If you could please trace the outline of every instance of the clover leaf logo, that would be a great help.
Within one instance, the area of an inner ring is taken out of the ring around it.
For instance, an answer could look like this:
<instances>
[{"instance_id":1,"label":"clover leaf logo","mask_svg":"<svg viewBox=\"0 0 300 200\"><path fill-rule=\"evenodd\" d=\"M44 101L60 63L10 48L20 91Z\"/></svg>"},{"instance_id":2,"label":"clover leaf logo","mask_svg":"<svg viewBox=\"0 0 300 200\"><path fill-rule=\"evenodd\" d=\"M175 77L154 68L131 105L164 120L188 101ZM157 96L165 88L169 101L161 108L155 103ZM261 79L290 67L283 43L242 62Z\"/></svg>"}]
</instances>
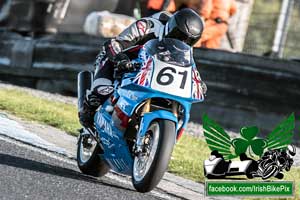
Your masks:
<instances>
[{"instance_id":1,"label":"clover leaf logo","mask_svg":"<svg viewBox=\"0 0 300 200\"><path fill-rule=\"evenodd\" d=\"M248 151L251 157L251 150L255 155L260 156L263 154L264 150L267 146L267 141L263 139L259 138L256 137L259 130L256 126L253 126L249 127L244 127L240 130L241 138L236 138L232 140L232 144L235 149L236 156L246 152L248 149Z\"/></svg>"},{"instance_id":2,"label":"clover leaf logo","mask_svg":"<svg viewBox=\"0 0 300 200\"><path fill-rule=\"evenodd\" d=\"M231 139L228 133L217 123L213 120L209 118L205 113L203 116L203 123L204 135L207 143L211 151L217 151L224 156L224 160L229 160L237 157L244 153L245 153L253 157L252 153L260 157L261 157L265 150L281 149L285 149L291 143L294 132L295 126L295 117L293 113L285 119L274 128L272 132L268 133L266 139L263 139L256 137L259 131L259 129L255 126L249 126L241 128L240 133L240 137L233 139Z\"/></svg>"}]
</instances>

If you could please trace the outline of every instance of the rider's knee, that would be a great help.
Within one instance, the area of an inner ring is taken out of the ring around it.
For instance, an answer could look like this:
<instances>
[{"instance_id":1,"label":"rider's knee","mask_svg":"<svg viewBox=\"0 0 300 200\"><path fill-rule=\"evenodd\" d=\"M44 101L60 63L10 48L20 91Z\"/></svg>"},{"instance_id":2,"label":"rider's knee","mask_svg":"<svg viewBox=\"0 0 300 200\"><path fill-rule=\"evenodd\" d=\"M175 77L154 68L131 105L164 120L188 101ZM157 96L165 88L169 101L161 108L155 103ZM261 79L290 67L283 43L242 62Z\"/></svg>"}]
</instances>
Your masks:
<instances>
[{"instance_id":1,"label":"rider's knee","mask_svg":"<svg viewBox=\"0 0 300 200\"><path fill-rule=\"evenodd\" d=\"M106 78L97 78L97 79L93 81L92 90L93 91L97 94L103 96L108 96L113 93L114 89L113 85L111 80Z\"/></svg>"}]
</instances>

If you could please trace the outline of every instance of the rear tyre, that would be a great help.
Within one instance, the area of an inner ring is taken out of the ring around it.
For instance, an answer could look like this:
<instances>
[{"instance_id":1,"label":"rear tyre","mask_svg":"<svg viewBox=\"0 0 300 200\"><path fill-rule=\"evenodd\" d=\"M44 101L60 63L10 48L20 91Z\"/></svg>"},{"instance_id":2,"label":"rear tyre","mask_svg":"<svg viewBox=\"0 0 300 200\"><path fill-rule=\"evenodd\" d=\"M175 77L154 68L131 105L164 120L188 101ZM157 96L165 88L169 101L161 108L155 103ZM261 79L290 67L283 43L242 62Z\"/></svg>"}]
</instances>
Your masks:
<instances>
[{"instance_id":1,"label":"rear tyre","mask_svg":"<svg viewBox=\"0 0 300 200\"><path fill-rule=\"evenodd\" d=\"M151 123L147 130L146 136L150 142L148 143L149 156L145 155L135 156L134 160L133 169L132 181L134 186L137 191L143 193L151 191L159 182L167 169L168 165L173 149L175 143L176 133L175 126L174 122L167 120L159 120L151 122Z\"/></svg>"},{"instance_id":2,"label":"rear tyre","mask_svg":"<svg viewBox=\"0 0 300 200\"><path fill-rule=\"evenodd\" d=\"M91 136L87 135L80 135L79 140L78 138L77 153L77 162L78 166L82 173L93 176L98 177L100 177L106 174L109 170L110 169L108 165L104 160L100 158L99 154L102 153L101 149L97 143Z\"/></svg>"}]
</instances>

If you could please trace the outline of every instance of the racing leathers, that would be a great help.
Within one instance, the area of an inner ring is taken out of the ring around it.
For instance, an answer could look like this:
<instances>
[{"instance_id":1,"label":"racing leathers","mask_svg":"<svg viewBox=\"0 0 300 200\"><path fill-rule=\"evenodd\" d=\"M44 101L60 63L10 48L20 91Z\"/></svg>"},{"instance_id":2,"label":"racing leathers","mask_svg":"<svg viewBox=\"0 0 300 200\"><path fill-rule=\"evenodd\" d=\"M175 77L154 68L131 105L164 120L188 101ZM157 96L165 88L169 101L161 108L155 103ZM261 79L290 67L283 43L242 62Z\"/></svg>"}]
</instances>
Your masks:
<instances>
[{"instance_id":1,"label":"racing leathers","mask_svg":"<svg viewBox=\"0 0 300 200\"><path fill-rule=\"evenodd\" d=\"M113 82L114 66L117 66L119 70L127 70L131 68L130 58L128 52L134 52L134 48L130 48L136 46L145 44L149 40L156 38L162 39L163 37L174 38L182 41L191 46L193 46L200 38L203 31L203 21L197 13L191 9L185 8L172 15L166 12L162 12L155 14L150 17L140 19L131 25L120 34L119 36L104 43L104 51L98 57L96 61L96 69L94 79L91 90L88 94L83 105L85 105L79 111L80 122L85 126L89 127L93 125L93 117L96 109L110 96L113 91Z\"/></svg>"},{"instance_id":2,"label":"racing leathers","mask_svg":"<svg viewBox=\"0 0 300 200\"><path fill-rule=\"evenodd\" d=\"M97 108L111 95L114 89L113 84L114 65L125 69L131 66L127 64L131 61L127 55L128 54L121 53L125 50L130 47L141 45L150 40L156 38L162 37L164 33L165 24L166 24L171 15L167 12L160 12L149 17L143 18L138 20L127 28L115 38L109 40L104 43L103 47L103 51L97 56L95 64L95 71L94 80L91 89L87 94L84 102L84 106L79 110L79 118L82 125L86 127L91 127L93 124L93 117Z\"/></svg>"}]
</instances>

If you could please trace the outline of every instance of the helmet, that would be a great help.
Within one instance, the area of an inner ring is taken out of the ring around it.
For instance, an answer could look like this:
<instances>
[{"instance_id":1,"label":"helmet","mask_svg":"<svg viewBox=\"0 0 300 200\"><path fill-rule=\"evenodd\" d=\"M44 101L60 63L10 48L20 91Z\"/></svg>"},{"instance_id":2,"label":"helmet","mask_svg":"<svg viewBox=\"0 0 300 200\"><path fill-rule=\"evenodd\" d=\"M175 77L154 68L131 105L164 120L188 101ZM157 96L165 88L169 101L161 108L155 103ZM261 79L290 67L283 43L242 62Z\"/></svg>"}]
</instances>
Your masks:
<instances>
[{"instance_id":1,"label":"helmet","mask_svg":"<svg viewBox=\"0 0 300 200\"><path fill-rule=\"evenodd\" d=\"M288 145L287 148L287 153L291 156L295 156L296 152L296 149L294 145Z\"/></svg>"},{"instance_id":2,"label":"helmet","mask_svg":"<svg viewBox=\"0 0 300 200\"><path fill-rule=\"evenodd\" d=\"M196 12L189 8L185 8L175 13L168 21L165 28L165 37L174 38L182 41L186 43L191 46L195 44L200 38L203 31L204 25L202 20L198 14Z\"/></svg>"}]
</instances>

